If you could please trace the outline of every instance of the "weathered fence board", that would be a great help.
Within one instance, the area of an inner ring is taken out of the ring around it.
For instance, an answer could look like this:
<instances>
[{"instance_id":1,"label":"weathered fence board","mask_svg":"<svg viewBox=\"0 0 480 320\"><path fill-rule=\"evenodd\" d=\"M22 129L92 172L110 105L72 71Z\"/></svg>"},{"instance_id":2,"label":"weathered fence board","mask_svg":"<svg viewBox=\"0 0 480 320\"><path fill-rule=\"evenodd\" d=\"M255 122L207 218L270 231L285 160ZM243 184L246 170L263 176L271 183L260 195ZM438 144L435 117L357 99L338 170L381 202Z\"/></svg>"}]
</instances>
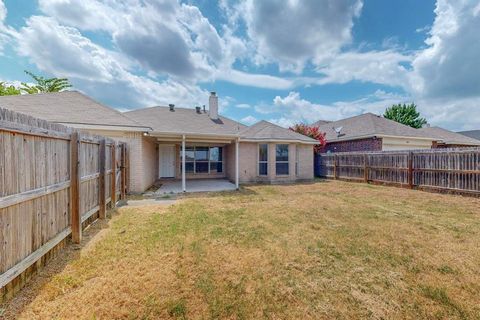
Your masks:
<instances>
[{"instance_id":1,"label":"weathered fence board","mask_svg":"<svg viewBox=\"0 0 480 320\"><path fill-rule=\"evenodd\" d=\"M414 188L451 191L468 194L480 194L480 148L464 148L462 149L442 149L380 152L361 152L318 154L315 158L315 171L317 176L331 178L391 184Z\"/></svg>"},{"instance_id":2,"label":"weathered fence board","mask_svg":"<svg viewBox=\"0 0 480 320\"><path fill-rule=\"evenodd\" d=\"M112 193L125 195L120 192L125 185L125 169L119 164L125 162L125 143L116 143L110 139L79 132L73 129L6 110L0 108L0 301L4 298L11 283L27 277L18 277L24 272L50 253L70 235L75 243L81 240L82 223L89 223L92 218L101 214L100 209L102 204L111 208L115 207L116 196L112 197ZM102 164L104 165L104 182L105 192L101 192ZM105 144L105 152L101 153L101 143ZM12 286L18 287L23 284Z\"/></svg>"}]
</instances>

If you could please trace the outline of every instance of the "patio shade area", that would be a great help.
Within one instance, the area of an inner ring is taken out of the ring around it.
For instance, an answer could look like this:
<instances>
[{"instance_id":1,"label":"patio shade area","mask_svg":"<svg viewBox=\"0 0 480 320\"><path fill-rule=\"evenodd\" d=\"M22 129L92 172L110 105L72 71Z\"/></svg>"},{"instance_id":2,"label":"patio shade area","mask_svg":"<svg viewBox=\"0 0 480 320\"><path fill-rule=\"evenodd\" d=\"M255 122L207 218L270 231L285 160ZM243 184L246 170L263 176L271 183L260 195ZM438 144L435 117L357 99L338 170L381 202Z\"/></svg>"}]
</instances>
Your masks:
<instances>
[{"instance_id":1,"label":"patio shade area","mask_svg":"<svg viewBox=\"0 0 480 320\"><path fill-rule=\"evenodd\" d=\"M194 180L186 180L186 190L189 192L210 192L229 191L236 190L236 186L232 183L225 179L198 179ZM184 192L182 186L182 181L174 180L170 181L163 181L161 187L154 193L157 195L171 194L175 194Z\"/></svg>"}]
</instances>

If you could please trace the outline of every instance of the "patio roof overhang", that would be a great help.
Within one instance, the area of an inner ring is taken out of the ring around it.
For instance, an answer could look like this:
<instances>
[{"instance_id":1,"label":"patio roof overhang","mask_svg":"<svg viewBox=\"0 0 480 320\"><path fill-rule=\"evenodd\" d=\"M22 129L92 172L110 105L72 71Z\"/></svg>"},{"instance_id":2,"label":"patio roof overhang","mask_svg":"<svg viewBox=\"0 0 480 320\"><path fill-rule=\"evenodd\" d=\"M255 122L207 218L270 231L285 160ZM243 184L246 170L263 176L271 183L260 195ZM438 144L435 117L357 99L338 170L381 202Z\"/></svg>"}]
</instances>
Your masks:
<instances>
[{"instance_id":1,"label":"patio roof overhang","mask_svg":"<svg viewBox=\"0 0 480 320\"><path fill-rule=\"evenodd\" d=\"M224 134L192 133L180 133L158 132L152 132L148 134L148 135L157 139L157 141L166 142L181 142L184 138L186 142L193 143L199 142L208 143L231 143L235 141L238 137L238 135L228 134Z\"/></svg>"}]
</instances>

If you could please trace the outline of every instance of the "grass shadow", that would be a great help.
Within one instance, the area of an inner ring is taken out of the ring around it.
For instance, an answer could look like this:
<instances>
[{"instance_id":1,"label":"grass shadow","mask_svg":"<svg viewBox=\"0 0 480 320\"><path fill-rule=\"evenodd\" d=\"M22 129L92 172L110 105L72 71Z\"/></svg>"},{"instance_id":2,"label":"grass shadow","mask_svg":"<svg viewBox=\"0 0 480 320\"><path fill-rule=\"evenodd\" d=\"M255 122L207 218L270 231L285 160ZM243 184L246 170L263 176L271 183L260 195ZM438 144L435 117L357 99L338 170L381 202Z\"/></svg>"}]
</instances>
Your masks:
<instances>
[{"instance_id":1,"label":"grass shadow","mask_svg":"<svg viewBox=\"0 0 480 320\"><path fill-rule=\"evenodd\" d=\"M64 270L67 265L80 258L82 250L94 244L99 237L102 231L109 228L108 220L102 220L98 219L86 228L84 229L81 244L73 244L70 239L65 247L43 267L38 270L32 277L30 281L17 293L11 299L0 304L0 320L17 319L18 315L34 300L43 287Z\"/></svg>"}]
</instances>

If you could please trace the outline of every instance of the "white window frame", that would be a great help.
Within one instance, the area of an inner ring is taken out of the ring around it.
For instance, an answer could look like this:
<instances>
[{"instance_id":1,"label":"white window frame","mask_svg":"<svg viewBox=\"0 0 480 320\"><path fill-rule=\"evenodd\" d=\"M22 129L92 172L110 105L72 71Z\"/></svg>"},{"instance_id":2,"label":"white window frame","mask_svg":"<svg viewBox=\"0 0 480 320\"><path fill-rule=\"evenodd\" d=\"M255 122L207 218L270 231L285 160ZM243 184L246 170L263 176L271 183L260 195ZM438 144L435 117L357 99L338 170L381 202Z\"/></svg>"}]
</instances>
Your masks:
<instances>
[{"instance_id":1,"label":"white window frame","mask_svg":"<svg viewBox=\"0 0 480 320\"><path fill-rule=\"evenodd\" d=\"M257 158L258 159L257 170L258 176L262 176L263 177L268 176L268 160L269 156L268 153L269 145L265 143L260 143L259 145L258 143ZM265 160L260 160L260 149L262 145L266 146L266 153L267 159ZM266 174L261 174L260 171L260 164L266 164L267 168Z\"/></svg>"},{"instance_id":2,"label":"white window frame","mask_svg":"<svg viewBox=\"0 0 480 320\"><path fill-rule=\"evenodd\" d=\"M276 176L289 176L290 174L289 159L290 161L290 151L289 144L276 144L275 147L275 172ZM282 161L277 160L277 147L280 146L287 146L287 155L288 159L287 161L281 160ZM288 172L287 174L278 174L277 171L277 164L282 164L280 163L285 163L287 164Z\"/></svg>"}]
</instances>

